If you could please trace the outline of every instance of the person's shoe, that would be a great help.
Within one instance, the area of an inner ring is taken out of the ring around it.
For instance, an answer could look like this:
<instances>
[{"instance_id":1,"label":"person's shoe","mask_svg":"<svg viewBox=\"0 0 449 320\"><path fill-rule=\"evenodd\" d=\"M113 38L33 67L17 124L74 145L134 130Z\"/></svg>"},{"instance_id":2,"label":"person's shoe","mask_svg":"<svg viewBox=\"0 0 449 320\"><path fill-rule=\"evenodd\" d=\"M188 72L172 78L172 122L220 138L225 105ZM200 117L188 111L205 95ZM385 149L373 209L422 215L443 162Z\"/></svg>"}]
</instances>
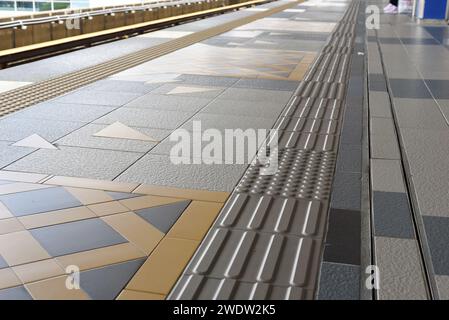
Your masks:
<instances>
[{"instance_id":1,"label":"person's shoe","mask_svg":"<svg viewBox=\"0 0 449 320\"><path fill-rule=\"evenodd\" d=\"M396 6L392 5L388 10L384 10L384 14L385 13L393 14L398 12L398 8Z\"/></svg>"},{"instance_id":2,"label":"person's shoe","mask_svg":"<svg viewBox=\"0 0 449 320\"><path fill-rule=\"evenodd\" d=\"M393 5L390 3L386 6L385 6L383 10L385 11L383 12L390 10Z\"/></svg>"}]
</instances>

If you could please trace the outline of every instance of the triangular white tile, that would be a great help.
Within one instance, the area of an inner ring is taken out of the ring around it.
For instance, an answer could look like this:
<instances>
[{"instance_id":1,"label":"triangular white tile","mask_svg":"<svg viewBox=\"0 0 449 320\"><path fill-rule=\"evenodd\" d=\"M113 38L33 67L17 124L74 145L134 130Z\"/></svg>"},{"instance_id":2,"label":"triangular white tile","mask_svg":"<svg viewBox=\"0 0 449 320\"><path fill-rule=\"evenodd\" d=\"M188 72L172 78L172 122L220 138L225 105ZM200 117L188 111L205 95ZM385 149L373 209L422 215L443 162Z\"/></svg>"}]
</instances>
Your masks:
<instances>
[{"instance_id":1,"label":"triangular white tile","mask_svg":"<svg viewBox=\"0 0 449 320\"><path fill-rule=\"evenodd\" d=\"M39 149L51 149L55 150L59 149L36 133L31 135L13 144L12 146L25 147L27 147Z\"/></svg>"},{"instance_id":2,"label":"triangular white tile","mask_svg":"<svg viewBox=\"0 0 449 320\"><path fill-rule=\"evenodd\" d=\"M115 138L122 139L139 140L155 142L158 142L158 140L152 138L138 131L123 124L119 122L116 122L94 134L94 136L98 137Z\"/></svg>"},{"instance_id":3,"label":"triangular white tile","mask_svg":"<svg viewBox=\"0 0 449 320\"><path fill-rule=\"evenodd\" d=\"M200 87L193 87L183 86L179 86L166 93L169 94L173 94L192 93L197 93L201 92L214 91L218 89L215 89Z\"/></svg>"}]
</instances>

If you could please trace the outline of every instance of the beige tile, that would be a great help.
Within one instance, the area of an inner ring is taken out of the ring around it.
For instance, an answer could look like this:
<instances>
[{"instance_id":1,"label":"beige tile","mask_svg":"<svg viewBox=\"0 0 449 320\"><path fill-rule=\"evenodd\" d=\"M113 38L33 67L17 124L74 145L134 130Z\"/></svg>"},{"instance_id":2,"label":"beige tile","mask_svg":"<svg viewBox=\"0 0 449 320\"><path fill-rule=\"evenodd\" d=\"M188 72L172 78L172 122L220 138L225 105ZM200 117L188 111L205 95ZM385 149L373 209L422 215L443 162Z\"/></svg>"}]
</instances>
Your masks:
<instances>
[{"instance_id":1,"label":"beige tile","mask_svg":"<svg viewBox=\"0 0 449 320\"><path fill-rule=\"evenodd\" d=\"M120 203L125 206L131 210L136 210L153 207L168 204L177 202L182 201L178 198L164 197L149 195L147 196L143 196L129 199L121 200Z\"/></svg>"},{"instance_id":2,"label":"beige tile","mask_svg":"<svg viewBox=\"0 0 449 320\"><path fill-rule=\"evenodd\" d=\"M14 217L7 207L1 202L0 203L0 219L4 219Z\"/></svg>"},{"instance_id":3,"label":"beige tile","mask_svg":"<svg viewBox=\"0 0 449 320\"><path fill-rule=\"evenodd\" d=\"M64 187L68 191L84 205L89 205L97 203L101 203L115 200L103 190L88 189L82 188Z\"/></svg>"},{"instance_id":4,"label":"beige tile","mask_svg":"<svg viewBox=\"0 0 449 320\"><path fill-rule=\"evenodd\" d=\"M2 256L8 263L11 266L33 262L50 258L50 256L32 236L27 230L18 232L0 235L0 253Z\"/></svg>"},{"instance_id":5,"label":"beige tile","mask_svg":"<svg viewBox=\"0 0 449 320\"><path fill-rule=\"evenodd\" d=\"M90 300L89 296L81 289L67 289L66 282L69 276L66 275L57 277L36 282L25 284L26 287L32 296L36 300Z\"/></svg>"},{"instance_id":6,"label":"beige tile","mask_svg":"<svg viewBox=\"0 0 449 320\"><path fill-rule=\"evenodd\" d=\"M88 208L92 211L98 216L102 216L114 214L119 213L123 213L129 211L129 209L123 205L118 201L113 201L111 202L110 202L98 204L88 206Z\"/></svg>"},{"instance_id":7,"label":"beige tile","mask_svg":"<svg viewBox=\"0 0 449 320\"><path fill-rule=\"evenodd\" d=\"M149 255L165 235L156 228L144 220L133 212L128 212L104 217L102 219L113 228L128 240L134 244L146 254Z\"/></svg>"},{"instance_id":8,"label":"beige tile","mask_svg":"<svg viewBox=\"0 0 449 320\"><path fill-rule=\"evenodd\" d=\"M75 207L77 208L72 208L55 211L39 214L24 216L18 218L23 225L28 229L36 228L74 221L97 217L96 215L86 207Z\"/></svg>"},{"instance_id":9,"label":"beige tile","mask_svg":"<svg viewBox=\"0 0 449 320\"><path fill-rule=\"evenodd\" d=\"M146 185L141 185L133 192L135 193L146 194L160 196L165 196L186 199L198 200L202 201L223 202L224 203L231 193L227 192L222 192L202 190L187 189L183 189L170 187L166 187Z\"/></svg>"},{"instance_id":10,"label":"beige tile","mask_svg":"<svg viewBox=\"0 0 449 320\"><path fill-rule=\"evenodd\" d=\"M16 286L23 284L22 283L15 273L14 273L12 269L8 268L3 268L5 269L0 269L0 289L3 289Z\"/></svg>"},{"instance_id":11,"label":"beige tile","mask_svg":"<svg viewBox=\"0 0 449 320\"><path fill-rule=\"evenodd\" d=\"M165 300L166 295L162 295L154 293L145 292L129 290L123 290L117 298L117 300Z\"/></svg>"},{"instance_id":12,"label":"beige tile","mask_svg":"<svg viewBox=\"0 0 449 320\"><path fill-rule=\"evenodd\" d=\"M0 220L0 235L15 232L25 230L22 224L15 218L8 218L10 219L6 219Z\"/></svg>"},{"instance_id":13,"label":"beige tile","mask_svg":"<svg viewBox=\"0 0 449 320\"><path fill-rule=\"evenodd\" d=\"M15 183L8 184L2 185L0 185L0 195L10 194L15 193L29 191L40 189L48 188L52 186L32 183L17 182Z\"/></svg>"},{"instance_id":14,"label":"beige tile","mask_svg":"<svg viewBox=\"0 0 449 320\"><path fill-rule=\"evenodd\" d=\"M32 263L16 266L12 268L19 278L25 283L33 282L54 277L66 274L65 272L59 264L53 259L49 259Z\"/></svg>"},{"instance_id":15,"label":"beige tile","mask_svg":"<svg viewBox=\"0 0 449 320\"><path fill-rule=\"evenodd\" d=\"M22 172L18 172L2 170L0 172L0 180L7 180L20 182L24 182L37 183L49 176L44 174L39 174Z\"/></svg>"},{"instance_id":16,"label":"beige tile","mask_svg":"<svg viewBox=\"0 0 449 320\"><path fill-rule=\"evenodd\" d=\"M79 266L80 270L86 270L101 267L112 264L132 260L139 258L145 257L145 254L139 250L136 246L130 243L124 243L122 244L86 251L76 253L55 258L63 267L64 269L68 266L73 265Z\"/></svg>"},{"instance_id":17,"label":"beige tile","mask_svg":"<svg viewBox=\"0 0 449 320\"><path fill-rule=\"evenodd\" d=\"M199 244L199 241L180 239L169 238L165 237L132 279L125 289L158 293L164 295L168 294L172 287L175 283Z\"/></svg>"},{"instance_id":18,"label":"beige tile","mask_svg":"<svg viewBox=\"0 0 449 320\"><path fill-rule=\"evenodd\" d=\"M167 234L167 237L189 239L197 240L201 241L204 237L213 222L222 208L223 204L217 203L197 201L193 201L184 212Z\"/></svg>"},{"instance_id":19,"label":"beige tile","mask_svg":"<svg viewBox=\"0 0 449 320\"><path fill-rule=\"evenodd\" d=\"M60 176L55 176L45 181L45 184L65 186L70 187L74 187L95 189L112 191L123 192L131 192L139 185L136 183L129 183L115 182L103 180L98 180L85 178L81 178Z\"/></svg>"}]
</instances>

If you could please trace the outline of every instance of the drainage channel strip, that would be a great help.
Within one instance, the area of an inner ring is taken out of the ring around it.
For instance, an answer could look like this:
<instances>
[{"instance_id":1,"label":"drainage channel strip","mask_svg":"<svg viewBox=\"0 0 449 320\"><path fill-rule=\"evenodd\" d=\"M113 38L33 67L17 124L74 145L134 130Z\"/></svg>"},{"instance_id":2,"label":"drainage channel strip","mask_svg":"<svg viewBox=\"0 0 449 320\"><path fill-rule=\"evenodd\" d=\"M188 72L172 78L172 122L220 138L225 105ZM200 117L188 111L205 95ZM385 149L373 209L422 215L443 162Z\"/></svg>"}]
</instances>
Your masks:
<instances>
[{"instance_id":1,"label":"drainage channel strip","mask_svg":"<svg viewBox=\"0 0 449 320\"><path fill-rule=\"evenodd\" d=\"M264 165L255 159L249 167L169 296L170 299L314 299L328 218L329 197L332 185L346 89L357 13L360 1L353 0L325 46L274 125L279 134L278 153L273 152L268 156L272 163L277 160L279 169L275 175L263 175Z\"/></svg>"},{"instance_id":2,"label":"drainage channel strip","mask_svg":"<svg viewBox=\"0 0 449 320\"><path fill-rule=\"evenodd\" d=\"M245 17L237 20L189 35L146 49L90 67L77 71L6 92L0 95L0 117L25 108L43 101L48 100L107 77L114 74L149 61L175 51L249 23L263 18L297 5L297 0L290 3Z\"/></svg>"}]
</instances>

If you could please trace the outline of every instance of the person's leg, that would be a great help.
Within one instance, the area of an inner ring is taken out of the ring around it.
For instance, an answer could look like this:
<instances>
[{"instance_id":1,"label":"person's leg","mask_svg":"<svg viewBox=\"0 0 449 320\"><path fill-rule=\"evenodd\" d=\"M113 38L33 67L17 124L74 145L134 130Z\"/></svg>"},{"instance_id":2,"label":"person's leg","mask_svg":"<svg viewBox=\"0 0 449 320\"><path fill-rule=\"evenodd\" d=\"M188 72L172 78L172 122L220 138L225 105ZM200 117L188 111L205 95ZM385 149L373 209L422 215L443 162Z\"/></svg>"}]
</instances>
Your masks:
<instances>
[{"instance_id":1,"label":"person's leg","mask_svg":"<svg viewBox=\"0 0 449 320\"><path fill-rule=\"evenodd\" d=\"M397 7L398 5L398 0L390 0L390 4L391 4Z\"/></svg>"}]
</instances>

